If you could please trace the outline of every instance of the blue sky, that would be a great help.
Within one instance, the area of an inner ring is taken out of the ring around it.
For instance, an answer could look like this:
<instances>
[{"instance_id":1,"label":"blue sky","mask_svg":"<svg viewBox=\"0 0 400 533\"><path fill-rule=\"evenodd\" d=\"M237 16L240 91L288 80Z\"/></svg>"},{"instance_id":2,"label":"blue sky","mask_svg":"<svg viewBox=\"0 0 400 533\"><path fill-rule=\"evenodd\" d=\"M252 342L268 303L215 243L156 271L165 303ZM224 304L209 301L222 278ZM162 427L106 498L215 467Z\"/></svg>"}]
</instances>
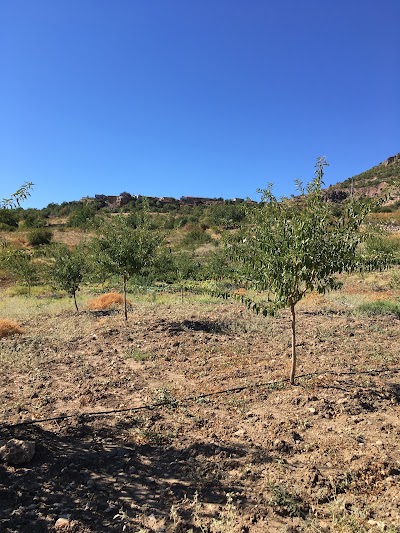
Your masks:
<instances>
[{"instance_id":1,"label":"blue sky","mask_svg":"<svg viewBox=\"0 0 400 533\"><path fill-rule=\"evenodd\" d=\"M276 195L291 195L296 177L306 182L312 178L316 157L326 156L330 164L325 176L328 185L364 171L400 151L400 0L56 0L1 0L0 13L0 198L9 196L24 180L36 183L27 207L44 207L49 203L76 200L85 195L130 193L157 196L257 197L256 189L273 181Z\"/></svg>"}]
</instances>

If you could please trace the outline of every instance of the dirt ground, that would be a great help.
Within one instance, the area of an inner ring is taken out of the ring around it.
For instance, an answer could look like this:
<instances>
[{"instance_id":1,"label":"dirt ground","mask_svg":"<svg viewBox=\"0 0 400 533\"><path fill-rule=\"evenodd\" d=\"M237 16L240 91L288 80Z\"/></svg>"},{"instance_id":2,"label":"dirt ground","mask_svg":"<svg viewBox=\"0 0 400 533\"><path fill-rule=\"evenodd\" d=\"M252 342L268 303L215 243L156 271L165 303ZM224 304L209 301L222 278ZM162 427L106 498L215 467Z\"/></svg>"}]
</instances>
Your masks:
<instances>
[{"instance_id":1,"label":"dirt ground","mask_svg":"<svg viewBox=\"0 0 400 533\"><path fill-rule=\"evenodd\" d=\"M277 318L256 317L236 303L222 302L170 304L134 303L126 324L120 311L43 314L22 323L24 334L0 340L0 386L1 410L0 443L15 438L34 442L37 450L31 462L17 466L0 463L0 531L5 533L54 531L99 532L103 531L228 533L400 531L400 321L393 316L360 317L340 306L311 301L298 312L298 386L289 386L290 324L286 311ZM60 418L37 423L28 422L56 417Z\"/></svg>"}]
</instances>

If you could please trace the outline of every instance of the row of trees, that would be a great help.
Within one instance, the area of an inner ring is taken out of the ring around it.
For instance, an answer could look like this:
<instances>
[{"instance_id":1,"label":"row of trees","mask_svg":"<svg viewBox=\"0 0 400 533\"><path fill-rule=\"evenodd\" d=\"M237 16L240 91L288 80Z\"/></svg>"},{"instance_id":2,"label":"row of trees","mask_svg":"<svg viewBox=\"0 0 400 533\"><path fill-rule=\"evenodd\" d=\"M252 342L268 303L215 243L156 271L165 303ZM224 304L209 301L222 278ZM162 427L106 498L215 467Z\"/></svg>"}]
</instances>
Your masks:
<instances>
[{"instance_id":1,"label":"row of trees","mask_svg":"<svg viewBox=\"0 0 400 533\"><path fill-rule=\"evenodd\" d=\"M290 381L294 385L297 359L296 346L296 306L305 295L313 291L322 293L339 288L338 274L357 270L383 268L396 260L393 250L368 245L368 233L363 225L367 214L383 200L367 200L348 197L339 209L327 202L322 190L324 169L328 162L323 158L318 158L314 178L304 190L299 183L299 196L281 200L274 196L270 187L262 191L262 202L258 205L243 205L238 229L225 233L224 244L210 262L215 266L208 271L215 280L214 293L228 297L237 293L226 290L226 281L232 282L235 288L242 287L248 291L241 298L254 312L273 315L283 308L289 308L291 315L292 347L292 362ZM124 294L124 315L127 320L126 293L129 279L146 273L152 268L162 274L166 272L165 264L171 261L171 257L162 252L162 235L151 228L151 220L147 211L143 210L136 214L134 220L121 214L101 223L97 235L86 249L81 245L73 250L62 248L52 258L52 275L57 285L73 296L77 309L76 294L88 268L88 256L94 257L95 270L101 276L119 276ZM190 273L182 267L177 279L181 280ZM251 294L260 294L261 298L254 298Z\"/></svg>"},{"instance_id":2,"label":"row of trees","mask_svg":"<svg viewBox=\"0 0 400 533\"><path fill-rule=\"evenodd\" d=\"M118 215L103 221L94 238L84 240L72 249L60 244L52 244L29 249L16 249L4 243L0 256L1 265L27 287L29 296L33 286L39 283L50 283L56 288L66 291L73 299L78 312L76 294L84 282L89 284L119 279L124 293L124 314L127 319L126 297L128 282L134 278L136 282L145 283L161 282L174 284L182 290L188 279L202 280L214 277L212 270L217 263L211 254L205 259L183 250L173 250L164 245L164 235L160 232L151 229L149 215L142 213L134 222L130 216Z\"/></svg>"}]
</instances>

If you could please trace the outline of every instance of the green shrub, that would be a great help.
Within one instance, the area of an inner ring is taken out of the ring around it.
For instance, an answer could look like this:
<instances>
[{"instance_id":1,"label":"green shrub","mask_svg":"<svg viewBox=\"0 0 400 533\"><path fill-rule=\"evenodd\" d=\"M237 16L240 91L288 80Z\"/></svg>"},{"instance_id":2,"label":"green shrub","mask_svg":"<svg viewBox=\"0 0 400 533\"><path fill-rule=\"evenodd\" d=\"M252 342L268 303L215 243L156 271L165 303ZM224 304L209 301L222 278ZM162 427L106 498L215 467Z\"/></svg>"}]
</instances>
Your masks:
<instances>
[{"instance_id":1,"label":"green shrub","mask_svg":"<svg viewBox=\"0 0 400 533\"><path fill-rule=\"evenodd\" d=\"M389 315L393 315L400 319L400 304L395 302L384 300L380 300L372 302L367 302L357 307L357 312L364 314L368 316Z\"/></svg>"},{"instance_id":2,"label":"green shrub","mask_svg":"<svg viewBox=\"0 0 400 533\"><path fill-rule=\"evenodd\" d=\"M11 232L16 230L16 228L12 226L10 226L2 222L0 222L0 231Z\"/></svg>"},{"instance_id":3,"label":"green shrub","mask_svg":"<svg viewBox=\"0 0 400 533\"><path fill-rule=\"evenodd\" d=\"M182 240L182 244L185 246L192 246L196 247L204 244L212 242L211 236L201 227L196 226L188 232Z\"/></svg>"},{"instance_id":4,"label":"green shrub","mask_svg":"<svg viewBox=\"0 0 400 533\"><path fill-rule=\"evenodd\" d=\"M67 222L67 226L70 227L86 229L92 225L94 221L96 214L97 210L94 205L78 205L70 214Z\"/></svg>"},{"instance_id":5,"label":"green shrub","mask_svg":"<svg viewBox=\"0 0 400 533\"><path fill-rule=\"evenodd\" d=\"M41 228L45 226L45 222L43 218L41 218L38 214L30 213L25 216L24 220L24 224L25 228Z\"/></svg>"},{"instance_id":6,"label":"green shrub","mask_svg":"<svg viewBox=\"0 0 400 533\"><path fill-rule=\"evenodd\" d=\"M18 224L19 220L18 214L14 211L10 209L0 208L0 230L7 231L13 231L18 228Z\"/></svg>"},{"instance_id":7,"label":"green shrub","mask_svg":"<svg viewBox=\"0 0 400 533\"><path fill-rule=\"evenodd\" d=\"M52 231L48 229L44 228L38 228L29 232L28 237L28 243L33 246L45 245L50 243L52 239L53 235Z\"/></svg>"}]
</instances>

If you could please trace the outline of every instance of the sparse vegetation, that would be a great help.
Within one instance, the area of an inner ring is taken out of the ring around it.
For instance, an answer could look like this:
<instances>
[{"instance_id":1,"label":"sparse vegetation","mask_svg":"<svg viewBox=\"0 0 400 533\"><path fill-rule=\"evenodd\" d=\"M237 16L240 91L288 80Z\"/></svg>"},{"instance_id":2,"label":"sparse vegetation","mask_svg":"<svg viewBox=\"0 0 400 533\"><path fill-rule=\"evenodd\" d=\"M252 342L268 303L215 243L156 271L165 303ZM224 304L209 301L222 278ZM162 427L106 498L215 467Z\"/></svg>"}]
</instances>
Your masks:
<instances>
[{"instance_id":1,"label":"sparse vegetation","mask_svg":"<svg viewBox=\"0 0 400 533\"><path fill-rule=\"evenodd\" d=\"M357 309L358 312L369 316L386 315L392 315L400 319L400 303L384 300L379 300L372 302L367 302L360 305Z\"/></svg>"},{"instance_id":2,"label":"sparse vegetation","mask_svg":"<svg viewBox=\"0 0 400 533\"><path fill-rule=\"evenodd\" d=\"M71 532L94 533L101 530L182 533L256 533L290 531L328 533L384 530L393 533L400 528L397 496L400 472L396 453L400 431L398 412L400 396L398 381L399 303L398 266L386 272L337 274L343 292L311 293L296 304L299 321L307 333L301 349L309 355L298 362L297 387L290 387L282 367L291 344L286 324L291 317L288 309L273 317L246 313L241 303L209 296L216 280L236 296L273 307L278 300L261 285L249 285L255 279L226 258L215 244L228 233L248 239L256 234L255 227L246 226L247 236L228 218L234 211L216 213L229 229L214 225L211 206L185 207L186 213L153 205L155 217L136 203L124 207L128 215L104 213L105 225L125 218L129 227L121 240L132 238L145 222L146 235L156 237L168 218L165 251L131 274L126 285L136 298L128 323L120 312L106 312L125 301L119 292L92 297L100 291L97 278L82 280L81 262L91 264L89 254L83 253L76 266L71 255L82 253L77 243L91 234L66 228L65 219L77 205L49 205L45 216L65 217L45 221L54 228L54 240L68 243L69 249L53 244L34 249L27 247L25 226L2 235L7 241L1 253L30 254L30 262L40 267L38 283L29 298L22 296L21 281L3 261L1 266L0 337L1 443L13 438L37 442L37 455L25 469L2 463L4 475L0 481L0 529L7 531L39 530L53 531L60 515ZM379 231L360 250L364 255L394 258L398 249L394 231L381 238ZM190 228L178 225L185 215L214 241L189 247L191 252L181 250L182 240ZM54 264L59 270L57 287L67 291L79 288L82 308L100 311L75 313L63 292L54 290L48 275ZM100 288L108 291L122 279L122 270L107 269L107 281ZM176 296L182 287L192 291L183 301ZM344 213L341 208L328 215L330 223ZM247 205L247 213L261 211L263 207ZM122 233L112 233L115 247ZM112 260L114 247L106 246Z\"/></svg>"}]
</instances>

